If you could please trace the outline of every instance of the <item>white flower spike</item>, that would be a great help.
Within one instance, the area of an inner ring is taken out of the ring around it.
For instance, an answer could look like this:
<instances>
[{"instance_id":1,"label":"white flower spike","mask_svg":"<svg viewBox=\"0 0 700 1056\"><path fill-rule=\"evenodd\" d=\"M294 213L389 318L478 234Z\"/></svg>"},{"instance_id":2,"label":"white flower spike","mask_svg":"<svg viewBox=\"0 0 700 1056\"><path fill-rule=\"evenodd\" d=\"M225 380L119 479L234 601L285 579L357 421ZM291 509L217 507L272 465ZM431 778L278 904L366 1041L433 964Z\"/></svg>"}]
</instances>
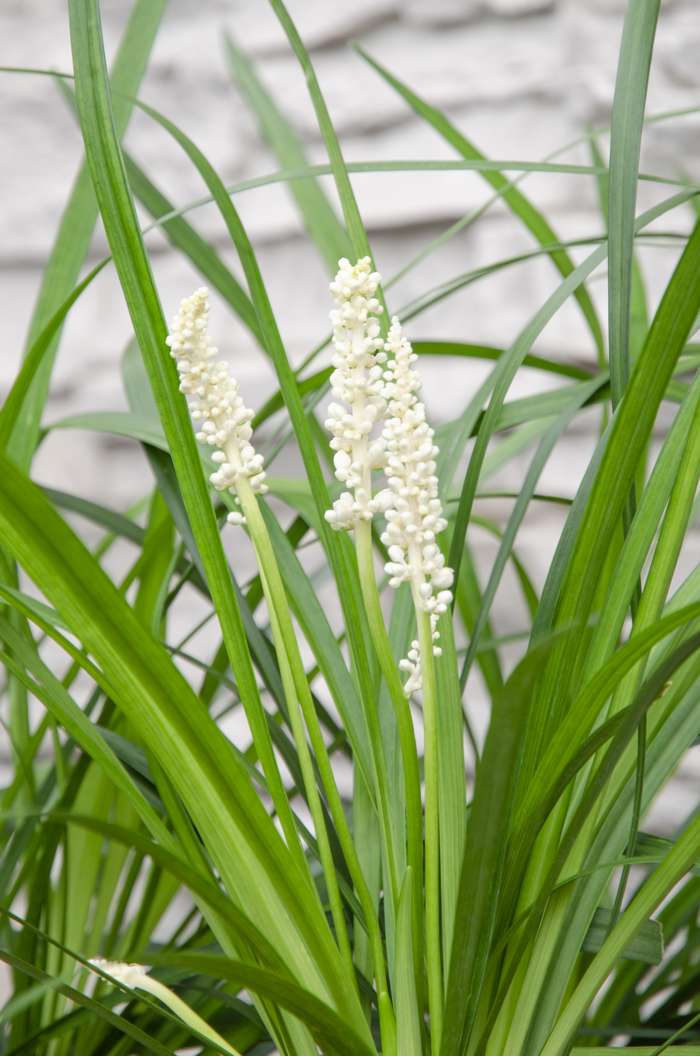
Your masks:
<instances>
[{"instance_id":1,"label":"white flower spike","mask_svg":"<svg viewBox=\"0 0 700 1056\"><path fill-rule=\"evenodd\" d=\"M167 343L176 362L180 378L180 389L187 396L192 418L200 423L197 439L216 448L211 458L219 466L209 479L218 490L228 490L234 494L237 480L247 478L254 491L261 493L267 492L262 456L257 454L251 443L253 412L245 406L239 394L239 388L226 363L215 359L218 350L209 340L208 332L209 298L207 289L202 287L181 302L179 312L173 319ZM245 523L240 511L228 515L229 522L236 524Z\"/></svg>"},{"instance_id":2,"label":"white flower spike","mask_svg":"<svg viewBox=\"0 0 700 1056\"><path fill-rule=\"evenodd\" d=\"M385 359L378 318L383 308L375 296L381 277L371 270L370 257L364 257L353 266L345 257L339 261L339 270L330 287L336 306L331 313L334 350L331 389L335 399L329 406L326 427L332 435L330 445L334 452L335 476L346 488L325 516L332 527L338 530L353 528L361 521L384 509L385 495L372 496L372 469L383 468L384 450L381 437L372 435L384 412L382 372Z\"/></svg>"},{"instance_id":3,"label":"white flower spike","mask_svg":"<svg viewBox=\"0 0 700 1056\"><path fill-rule=\"evenodd\" d=\"M434 443L434 434L426 419L424 406L419 397L421 383L413 364L417 358L403 332L398 318L394 316L385 345L389 358L384 374L387 414L383 434L386 456L386 473L392 500L386 514L387 525L381 539L388 548L389 561L385 565L391 587L397 588L404 582L410 583L416 609L429 613L434 643L438 641L437 621L451 604L453 573L446 565L435 537L447 527L439 497L435 458L439 451ZM404 687L408 696L422 687L419 644L414 640L406 658L399 665L409 676ZM433 644L434 655L440 655L439 645Z\"/></svg>"}]
</instances>

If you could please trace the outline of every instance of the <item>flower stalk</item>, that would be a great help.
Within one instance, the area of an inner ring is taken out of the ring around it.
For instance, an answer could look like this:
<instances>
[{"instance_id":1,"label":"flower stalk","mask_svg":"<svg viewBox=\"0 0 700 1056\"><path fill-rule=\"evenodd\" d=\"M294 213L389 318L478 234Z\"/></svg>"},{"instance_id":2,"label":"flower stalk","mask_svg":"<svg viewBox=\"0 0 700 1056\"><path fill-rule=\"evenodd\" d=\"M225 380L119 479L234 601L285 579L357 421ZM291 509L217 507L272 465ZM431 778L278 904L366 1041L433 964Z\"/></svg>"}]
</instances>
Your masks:
<instances>
[{"instance_id":1,"label":"flower stalk","mask_svg":"<svg viewBox=\"0 0 700 1056\"><path fill-rule=\"evenodd\" d=\"M147 993L156 998L169 1009L172 1013L201 1038L205 1038L230 1056L241 1056L240 1052L232 1046L173 991L158 980L149 975L147 966L137 964L111 961L93 957L88 963L102 975L106 975L113 981L130 990L139 990Z\"/></svg>"},{"instance_id":2,"label":"flower stalk","mask_svg":"<svg viewBox=\"0 0 700 1056\"><path fill-rule=\"evenodd\" d=\"M409 702L404 690L385 623L375 573L371 524L362 522L355 530L355 542L361 591L372 639L382 675L386 683L396 719L400 750L403 764L406 805L406 840L407 862L413 870L413 876L423 876L423 822L421 796L421 781L415 733ZM420 885L412 884L412 918L413 922L415 974L417 989L421 992L423 916Z\"/></svg>"},{"instance_id":3,"label":"flower stalk","mask_svg":"<svg viewBox=\"0 0 700 1056\"><path fill-rule=\"evenodd\" d=\"M393 319L385 342L381 338L377 316L381 310L376 294L380 279L367 257L353 266L343 259L331 289L337 305L331 315L335 350L331 387L337 402L331 403L326 425L331 433L336 477L346 487L325 517L335 529L354 530L361 586L380 663L397 712L407 785L410 773L419 796L409 801L409 840L416 840L415 822L421 818L420 783L413 766L415 743L410 711L396 702L397 675L382 616L373 563L371 521L375 514L384 514L387 523L381 539L388 549L387 573L392 588L409 583L419 632L399 666L408 675L400 695L423 691L425 754L425 870L426 914L425 931L432 1052L439 1052L443 998L440 905L440 863L437 703L434 657L440 655L438 620L451 606L453 577L435 538L446 526L438 493L436 466L437 447L420 398L420 380L412 365L417 360L397 318ZM374 494L372 473L382 468L388 485ZM417 856L415 846L408 860L413 866ZM414 906L414 926L420 910Z\"/></svg>"},{"instance_id":4,"label":"flower stalk","mask_svg":"<svg viewBox=\"0 0 700 1056\"><path fill-rule=\"evenodd\" d=\"M306 736L307 731L340 845L362 907L373 956L378 995L384 999L380 1004L380 1025L387 1053L391 1052L390 1040L396 1033L390 1001L381 933L372 900L351 834L316 711L293 627L285 590L268 531L252 490L245 482L238 482L239 498L256 551L282 673L292 725L326 879L340 946L349 968L349 978L355 981L355 974L335 868Z\"/></svg>"},{"instance_id":5,"label":"flower stalk","mask_svg":"<svg viewBox=\"0 0 700 1056\"><path fill-rule=\"evenodd\" d=\"M391 587L410 584L419 635L399 666L409 674L404 689L407 695L422 689L424 731L426 948L432 1053L438 1054L441 1040L443 997L440 900L440 859L437 700L434 657L440 656L438 619L451 605L452 574L435 539L447 525L438 495L436 459L438 453L419 393L422 384L412 364L417 360L397 318L393 318L385 346L390 357L385 371L387 411L383 434L386 456L386 472L391 500L386 509L386 528L381 537L388 549L389 560L385 566Z\"/></svg>"},{"instance_id":6,"label":"flower stalk","mask_svg":"<svg viewBox=\"0 0 700 1056\"><path fill-rule=\"evenodd\" d=\"M438 766L437 699L433 644L434 632L430 615L423 610L417 610L418 638L421 659L424 736L425 822L425 891L426 949L428 972L428 989L431 1030L431 1052L436 1056L440 1051L443 1011L443 976L441 934L440 891L439 777Z\"/></svg>"},{"instance_id":7,"label":"flower stalk","mask_svg":"<svg viewBox=\"0 0 700 1056\"><path fill-rule=\"evenodd\" d=\"M308 685L287 605L286 596L269 535L252 489L244 479L237 483L237 496L256 552L264 594L267 601L277 656L306 794L314 825L338 943L351 979L355 979L350 945L330 842L306 734L305 723L309 730L317 762L329 800L335 791L341 812L342 807Z\"/></svg>"},{"instance_id":8,"label":"flower stalk","mask_svg":"<svg viewBox=\"0 0 700 1056\"><path fill-rule=\"evenodd\" d=\"M375 650L395 713L404 770L407 822L407 859L416 876L422 876L423 846L419 764L412 719L384 622L374 568L371 523L374 515L383 511L391 496L386 489L374 495L372 472L385 466L382 426L386 404L383 375L386 358L379 322L382 308L377 295L381 279L366 256L353 265L345 258L340 260L338 272L330 288L336 306L331 312L334 351L331 389L333 397L325 424L331 435L335 475L345 488L325 517L334 530L354 530L361 591ZM386 768L377 710L369 711L367 719L376 769L381 826L385 829L391 823L387 803ZM400 887L391 834L386 832L388 878L395 906ZM415 936L423 935L423 919L419 885L413 885L413 922ZM414 944L418 990L422 974L420 942Z\"/></svg>"}]
</instances>

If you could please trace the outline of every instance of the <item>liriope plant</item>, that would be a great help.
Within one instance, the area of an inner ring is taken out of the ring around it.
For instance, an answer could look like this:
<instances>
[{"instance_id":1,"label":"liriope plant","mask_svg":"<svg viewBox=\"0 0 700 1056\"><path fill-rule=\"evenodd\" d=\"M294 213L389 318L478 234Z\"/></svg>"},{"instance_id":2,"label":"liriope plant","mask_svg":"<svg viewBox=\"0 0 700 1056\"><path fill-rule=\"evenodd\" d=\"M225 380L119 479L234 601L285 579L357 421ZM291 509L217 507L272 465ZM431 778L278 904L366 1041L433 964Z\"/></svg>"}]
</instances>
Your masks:
<instances>
[{"instance_id":1,"label":"liriope plant","mask_svg":"<svg viewBox=\"0 0 700 1056\"><path fill-rule=\"evenodd\" d=\"M90 1056L189 1052L294 1056L580 1056L607 1052L700 1054L698 884L700 825L695 807L669 832L649 832L648 812L699 735L700 577L686 562L700 475L700 386L695 332L700 305L700 226L687 233L699 187L638 168L644 122L677 120L679 113L644 115L659 0L630 3L624 24L611 126L586 134L591 163L492 161L444 115L363 50L359 55L455 152L455 162L346 162L308 54L282 0L269 0L304 74L329 161L314 167L239 43L226 37L225 60L280 168L232 189L178 124L137 97L165 3L136 0L110 74L105 61L98 0L69 0L73 71L3 70L3 75L51 75L80 124L86 159L70 198L44 275L19 372L0 410L0 658L4 670L2 720L12 764L0 801L0 955L8 970L0 1026L0 1052ZM285 182L330 278L331 331L295 367L291 364L253 247L237 210L238 194L270 182ZM121 365L128 410L46 421L45 407L63 322L100 272L113 267L134 331ZM391 180L408 168L475 170L492 195L383 280L352 189L353 171ZM424 310L540 256L550 261L559 284L507 347L420 338ZM114 433L139 445L153 478L153 488L126 511L33 480L33 454L62 427ZM251 410L212 341L227 325L203 287L183 299L168 329L135 206L136 201L237 318L276 373L276 391ZM120 141L135 107L170 137L200 176L236 253L242 279L195 229L188 204L173 204ZM531 234L533 250L476 266L400 305L393 284L498 202ZM562 172L597 187L603 226L575 242L563 241L526 193L528 172ZM551 492L542 473L571 426L593 408L599 412L590 461L567 495ZM545 578L531 576L519 539L525 516L540 502L559 512L560 531ZM545 326L571 298L587 330L588 353L575 362L533 351ZM426 357L441 357L464 407L452 422L422 400L420 378ZM657 304L651 303L636 248L673 247L676 265ZM498 625L507 569L513 572L527 618L515 636ZM98 215L112 255L81 275ZM607 262L607 327L588 283ZM508 396L521 367L544 383L524 400ZM295 480L274 475L280 451L292 451L304 468ZM510 493L491 478L517 457L520 487ZM658 204L636 214L638 180L657 184ZM190 594L204 615L178 638ZM474 553L486 532L497 546L488 567ZM475 722L480 686L489 700L486 732ZM491 368L477 386L467 365L476 358ZM341 214L316 177L332 175ZM494 496L508 507L503 517L490 513Z\"/></svg>"}]
</instances>

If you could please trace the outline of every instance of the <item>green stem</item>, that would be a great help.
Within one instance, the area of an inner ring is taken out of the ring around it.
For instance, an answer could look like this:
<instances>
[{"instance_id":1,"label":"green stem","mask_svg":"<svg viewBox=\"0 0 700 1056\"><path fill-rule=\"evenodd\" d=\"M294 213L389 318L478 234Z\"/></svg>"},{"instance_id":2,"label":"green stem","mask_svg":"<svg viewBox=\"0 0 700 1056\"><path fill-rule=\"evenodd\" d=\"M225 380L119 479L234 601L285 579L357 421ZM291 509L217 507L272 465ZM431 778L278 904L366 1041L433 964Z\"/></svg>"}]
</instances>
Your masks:
<instances>
[{"instance_id":1,"label":"green stem","mask_svg":"<svg viewBox=\"0 0 700 1056\"><path fill-rule=\"evenodd\" d=\"M35 801L36 791L31 753L31 734L27 691L18 679L10 674L7 680L7 686L9 701L9 734L17 771L23 773L26 779L24 786L20 788L18 799L25 807L30 805ZM19 586L16 567L4 551L0 551L0 572L5 583L15 588ZM9 620L18 632L26 636L28 634L26 622L16 610L9 609Z\"/></svg>"},{"instance_id":2,"label":"green stem","mask_svg":"<svg viewBox=\"0 0 700 1056\"><path fill-rule=\"evenodd\" d=\"M327 838L327 832L314 777L313 766L304 730L305 723L340 845L361 904L372 949L377 987L381 1034L385 1041L384 1050L389 1056L392 1047L385 1042L394 1036L393 1009L389 999L382 939L373 901L359 861L335 779L300 653L281 576L270 537L255 496L247 480L243 478L237 482L237 492L259 562L263 587L269 607L294 734L320 849ZM338 937L356 992L357 982L343 917ZM333 903L332 888L338 886L332 857L328 866L322 860L330 897Z\"/></svg>"},{"instance_id":3,"label":"green stem","mask_svg":"<svg viewBox=\"0 0 700 1056\"><path fill-rule=\"evenodd\" d=\"M425 806L425 854L426 944L431 1035L431 1052L435 1056L439 1053L441 1040L443 1003L440 914L439 782L438 763L438 744L436 722L437 692L430 615L416 605L416 610L423 689Z\"/></svg>"},{"instance_id":4,"label":"green stem","mask_svg":"<svg viewBox=\"0 0 700 1056\"><path fill-rule=\"evenodd\" d=\"M415 878L423 876L423 831L420 771L412 717L386 628L376 581L373 558L371 528L369 522L362 522L355 528L355 539L361 589L371 635L377 657L390 697L396 718L404 775L407 822L407 860ZM415 881L412 888L412 909L413 933L416 938L414 952L417 986L420 993L422 954L420 937L423 933L421 893L421 884ZM378 769L383 761L381 733L376 712L368 715L368 722Z\"/></svg>"},{"instance_id":5,"label":"green stem","mask_svg":"<svg viewBox=\"0 0 700 1056\"><path fill-rule=\"evenodd\" d=\"M339 947L350 979L355 980L355 975L352 955L334 861L321 801L316 782L313 764L306 737L303 718L294 677L285 645L285 638L277 613L278 599L273 600L272 593L265 571L261 568L261 577L264 593L269 605L270 617L284 691L288 705L291 724L310 810L312 816L334 924Z\"/></svg>"}]
</instances>

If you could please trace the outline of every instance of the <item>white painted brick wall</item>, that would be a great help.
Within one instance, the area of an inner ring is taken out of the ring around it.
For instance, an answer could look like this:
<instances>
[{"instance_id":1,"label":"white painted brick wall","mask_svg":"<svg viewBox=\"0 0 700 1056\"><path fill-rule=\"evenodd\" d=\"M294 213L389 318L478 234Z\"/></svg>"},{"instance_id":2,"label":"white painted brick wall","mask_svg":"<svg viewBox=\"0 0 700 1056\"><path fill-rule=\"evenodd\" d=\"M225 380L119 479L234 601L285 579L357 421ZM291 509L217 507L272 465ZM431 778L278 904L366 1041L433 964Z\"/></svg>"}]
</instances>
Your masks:
<instances>
[{"instance_id":1,"label":"white painted brick wall","mask_svg":"<svg viewBox=\"0 0 700 1056\"><path fill-rule=\"evenodd\" d=\"M494 157L538 160L610 116L624 1L614 0L289 0L290 10L309 46L348 160L454 157L453 152L373 73L349 46L354 39L448 115L479 147ZM177 121L202 147L227 181L238 181L276 168L228 75L220 45L224 28L256 58L261 74L306 142L312 160L326 160L303 77L265 0L171 0L140 95ZM0 279L4 354L0 363L0 396L6 392L16 368L39 279L82 153L75 123L49 78L1 75L0 140L3 194L0 203ZM283 188L266 188L239 197L240 210L260 251L261 263L291 356L299 359L326 332L328 276L301 231L292 206ZM402 174L357 176L354 182L381 269L389 276L448 224L485 202L490 191L476 174ZM114 274L107 270L71 314L58 360L47 421L81 410L122 407L118 363L130 329ZM553 268L540 260L476 285L411 324L412 335L509 343L557 283ZM150 479L139 450L124 442L75 432L50 436L35 461L38 478L122 508L142 494ZM663 5L649 94L651 112L696 104L700 87L700 21L695 0L668 0ZM0 6L0 64L71 69L66 8L62 0L5 0ZM394 307L430 286L470 268L532 248L532 241L499 206L400 283L390 297ZM595 236L602 230L591 180L540 173L523 184L563 237ZM135 114L126 140L132 153L171 198L179 204L203 193L199 178L173 144L141 114ZM642 169L673 177L700 171L700 119L695 116L651 126L645 136ZM240 376L248 401L256 405L273 387L272 374L238 326L221 310L213 313L213 329ZM479 367L432 365L426 369L428 406L438 422L458 412L479 374ZM595 420L589 415L552 459L541 486L573 493L591 448ZM522 556L541 580L561 523L551 510L534 509L521 535ZM197 281L190 268L153 235L155 273L168 314ZM548 327L538 346L550 353L592 357L590 342L574 307L567 306ZM645 251L651 301L656 300L675 257L672 250ZM216 211L205 207L192 219L233 265L234 259ZM106 39L113 50L130 6L121 0L103 3ZM517 629L523 616L505 589L497 609L503 629ZM525 373L513 393L533 391L547 382ZM475 534L475 545L486 564L493 552L489 542ZM659 189L646 185L639 195L644 204L659 199ZM692 218L688 209L667 225L686 229ZM604 283L593 280L592 290L604 312ZM694 564L698 544L692 537L683 567ZM513 465L503 480L517 488L520 466ZM579 163L590 159L580 146L566 156ZM96 235L94 257L104 252L104 238ZM675 815L676 802L662 808Z\"/></svg>"}]
</instances>

